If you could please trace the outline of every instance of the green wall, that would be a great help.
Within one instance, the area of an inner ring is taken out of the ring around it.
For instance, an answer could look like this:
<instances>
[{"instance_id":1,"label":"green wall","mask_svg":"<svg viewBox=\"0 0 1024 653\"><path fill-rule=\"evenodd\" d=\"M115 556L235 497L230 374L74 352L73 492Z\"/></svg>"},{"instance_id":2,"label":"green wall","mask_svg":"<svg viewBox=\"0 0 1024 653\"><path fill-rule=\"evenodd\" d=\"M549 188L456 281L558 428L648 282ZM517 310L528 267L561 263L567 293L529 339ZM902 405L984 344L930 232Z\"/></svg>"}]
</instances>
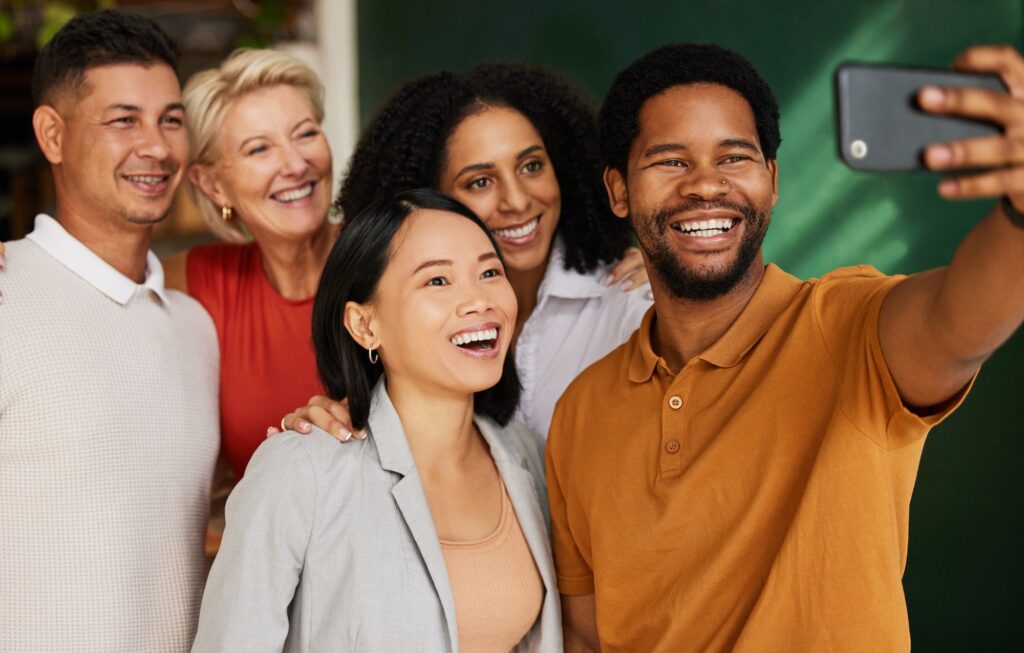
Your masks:
<instances>
[{"instance_id":1,"label":"green wall","mask_svg":"<svg viewBox=\"0 0 1024 653\"><path fill-rule=\"evenodd\" d=\"M838 62L854 60L945 66L964 48L975 43L1007 42L1022 47L1024 9L1019 1L920 0L840 2L725 0L702 2L524 0L514 3L456 2L452 0L412 3L402 0L366 0L359 5L360 105L364 123L405 79L441 69L462 69L488 58L518 59L555 66L602 95L618 70L657 45L680 41L712 41L737 50L751 59L773 87L781 104L780 198L766 244L767 257L799 276L815 276L842 265L869 262L887 273L911 272L947 263L959 241L987 209L991 202L947 203L934 194L936 178L926 175L882 176L849 171L836 158L831 75ZM1024 499L1024 335L1022 331L987 363L967 404L929 437L913 502L909 561L905 582L915 650L1021 650L1024 646L1021 618L1024 580L1020 513Z\"/></svg>"}]
</instances>

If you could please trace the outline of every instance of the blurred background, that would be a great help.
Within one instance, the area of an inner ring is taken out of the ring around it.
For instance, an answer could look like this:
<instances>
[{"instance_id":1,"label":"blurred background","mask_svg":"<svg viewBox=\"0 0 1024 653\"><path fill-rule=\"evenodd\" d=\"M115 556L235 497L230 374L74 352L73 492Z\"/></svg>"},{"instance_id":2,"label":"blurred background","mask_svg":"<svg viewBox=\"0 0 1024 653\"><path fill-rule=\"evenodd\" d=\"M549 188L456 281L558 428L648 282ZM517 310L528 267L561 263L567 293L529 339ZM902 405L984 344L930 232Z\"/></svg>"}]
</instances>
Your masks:
<instances>
[{"instance_id":1,"label":"blurred background","mask_svg":"<svg viewBox=\"0 0 1024 653\"><path fill-rule=\"evenodd\" d=\"M182 45L182 79L241 45L267 45L288 49L316 67L328 89L326 129L335 153L336 173L342 173L359 128L405 80L442 69L463 69L488 58L515 59L550 65L573 77L600 98L618 70L657 45L678 41L713 41L748 56L773 87L781 105L780 198L766 244L767 257L800 277L816 276L841 265L869 263L890 274L911 272L946 264L960 240L993 202L947 203L934 193L938 178L929 174L883 175L851 172L837 159L831 76L838 63L854 60L945 67L969 44L1001 42L1024 47L1024 4L1019 0L862 0L858 2L721 0L681 3L597 0L521 0L514 4L402 0L227 0L216 2L0 2L0 241L20 237L52 202L48 170L32 139L29 85L32 60L39 45L77 11L113 5L155 18ZM1022 521L1024 498L1024 333L1019 333L988 362L964 407L929 436L913 501L909 561L904 580L915 649L926 651L1024 651ZM162 254L210 238L182 193L154 246Z\"/></svg>"}]
</instances>

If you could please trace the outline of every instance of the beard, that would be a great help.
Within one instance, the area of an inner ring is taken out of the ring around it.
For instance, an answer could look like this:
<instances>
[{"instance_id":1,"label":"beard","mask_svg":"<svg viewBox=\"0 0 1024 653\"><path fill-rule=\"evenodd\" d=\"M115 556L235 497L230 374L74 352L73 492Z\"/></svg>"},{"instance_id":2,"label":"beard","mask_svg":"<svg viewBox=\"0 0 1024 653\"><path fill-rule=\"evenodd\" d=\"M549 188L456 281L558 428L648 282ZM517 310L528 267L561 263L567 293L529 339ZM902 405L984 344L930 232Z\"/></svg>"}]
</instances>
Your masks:
<instances>
[{"instance_id":1,"label":"beard","mask_svg":"<svg viewBox=\"0 0 1024 653\"><path fill-rule=\"evenodd\" d=\"M770 220L770 211L760 211L750 204L742 204L721 200L708 201L690 200L670 208L630 218L639 245L653 268L652 272L661 280L673 295L680 299L703 302L709 301L727 294L743 279L761 248ZM686 267L680 261L665 235L665 231L673 217L684 212L698 210L707 211L724 209L742 213L745 230L735 258L724 267Z\"/></svg>"}]
</instances>

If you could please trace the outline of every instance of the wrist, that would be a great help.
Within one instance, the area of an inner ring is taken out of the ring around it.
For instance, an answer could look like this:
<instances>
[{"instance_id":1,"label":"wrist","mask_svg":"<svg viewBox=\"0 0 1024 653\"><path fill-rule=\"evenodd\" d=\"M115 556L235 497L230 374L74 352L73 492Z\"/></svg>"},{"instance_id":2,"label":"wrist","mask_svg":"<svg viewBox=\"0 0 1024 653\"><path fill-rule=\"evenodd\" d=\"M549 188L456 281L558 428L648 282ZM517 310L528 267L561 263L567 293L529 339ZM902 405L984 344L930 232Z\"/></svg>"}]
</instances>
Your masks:
<instances>
[{"instance_id":1,"label":"wrist","mask_svg":"<svg viewBox=\"0 0 1024 653\"><path fill-rule=\"evenodd\" d=\"M1001 199L999 203L1000 210L1013 225L1024 230L1024 213L1018 211L1010 200L1008 196L1004 195Z\"/></svg>"}]
</instances>

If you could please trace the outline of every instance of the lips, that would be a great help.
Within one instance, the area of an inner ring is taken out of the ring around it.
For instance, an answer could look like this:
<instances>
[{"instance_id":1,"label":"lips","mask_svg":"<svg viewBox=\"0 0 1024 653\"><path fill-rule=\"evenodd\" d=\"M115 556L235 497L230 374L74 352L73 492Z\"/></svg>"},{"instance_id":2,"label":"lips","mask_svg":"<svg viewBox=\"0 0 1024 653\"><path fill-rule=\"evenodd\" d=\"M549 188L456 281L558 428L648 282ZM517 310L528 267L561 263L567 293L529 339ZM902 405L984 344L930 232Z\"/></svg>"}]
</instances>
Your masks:
<instances>
[{"instance_id":1,"label":"lips","mask_svg":"<svg viewBox=\"0 0 1024 653\"><path fill-rule=\"evenodd\" d=\"M271 194L271 198L280 203L286 204L298 201L307 198L312 194L314 186L318 182L308 182L300 186L284 190Z\"/></svg>"},{"instance_id":2,"label":"lips","mask_svg":"<svg viewBox=\"0 0 1024 653\"><path fill-rule=\"evenodd\" d=\"M122 175L122 177L136 189L146 194L152 194L156 195L161 194L169 188L170 175L163 173L146 173L144 174L138 174Z\"/></svg>"},{"instance_id":3,"label":"lips","mask_svg":"<svg viewBox=\"0 0 1024 653\"><path fill-rule=\"evenodd\" d=\"M522 245L533 241L537 235L541 216L539 215L530 221L502 229L493 229L492 234L498 239L504 242L516 245Z\"/></svg>"},{"instance_id":4,"label":"lips","mask_svg":"<svg viewBox=\"0 0 1024 653\"><path fill-rule=\"evenodd\" d=\"M673 223L670 226L672 229L683 234L683 235L695 238L710 238L724 234L728 232L739 223L739 218L714 218L710 219L699 219L685 220Z\"/></svg>"},{"instance_id":5,"label":"lips","mask_svg":"<svg viewBox=\"0 0 1024 653\"><path fill-rule=\"evenodd\" d=\"M499 339L500 327L494 323L489 323L465 329L451 336L448 340L458 348L460 352L479 359L491 359L499 354Z\"/></svg>"}]
</instances>

